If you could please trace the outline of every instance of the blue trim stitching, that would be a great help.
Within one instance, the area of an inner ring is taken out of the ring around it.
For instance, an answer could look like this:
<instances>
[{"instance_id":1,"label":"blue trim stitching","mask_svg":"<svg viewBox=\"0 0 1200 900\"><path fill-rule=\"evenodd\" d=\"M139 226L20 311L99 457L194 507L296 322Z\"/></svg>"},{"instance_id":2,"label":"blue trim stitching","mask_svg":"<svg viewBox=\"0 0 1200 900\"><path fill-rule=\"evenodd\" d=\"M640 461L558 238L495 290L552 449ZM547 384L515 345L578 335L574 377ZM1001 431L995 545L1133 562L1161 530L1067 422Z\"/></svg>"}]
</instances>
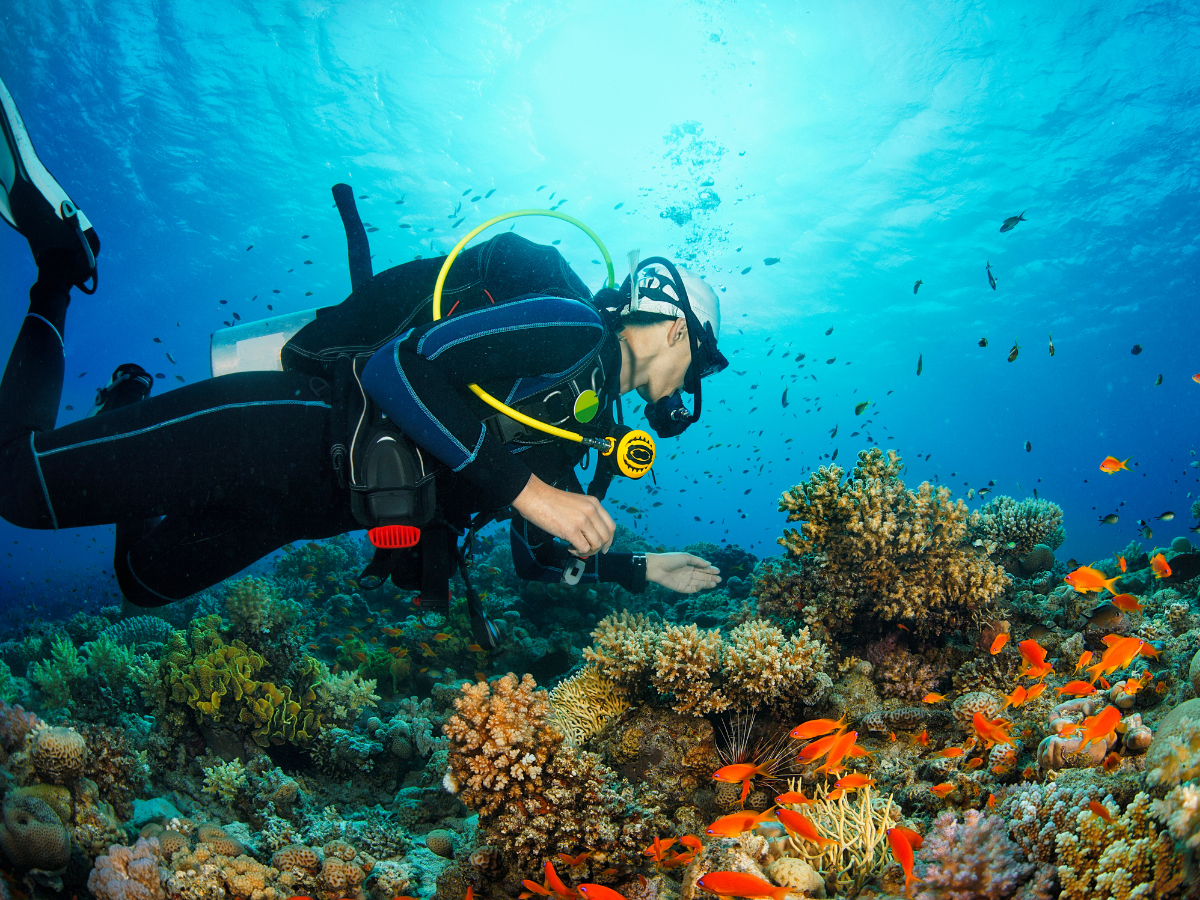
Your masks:
<instances>
[{"instance_id":1,"label":"blue trim stitching","mask_svg":"<svg viewBox=\"0 0 1200 900\"><path fill-rule=\"evenodd\" d=\"M35 432L30 431L30 446L35 466L47 505L51 520L53 530L58 531L57 520L42 470L38 453L34 442Z\"/></svg>"},{"instance_id":2,"label":"blue trim stitching","mask_svg":"<svg viewBox=\"0 0 1200 900\"><path fill-rule=\"evenodd\" d=\"M144 582L134 571L130 557L132 550L126 553L126 564L129 572L141 587L153 595L169 602L174 602L179 598L173 598L156 591Z\"/></svg>"},{"instance_id":3,"label":"blue trim stitching","mask_svg":"<svg viewBox=\"0 0 1200 900\"><path fill-rule=\"evenodd\" d=\"M35 313L27 313L25 317L41 320L50 327L58 339L62 348L65 349L65 343L63 338L57 327L54 324L44 317Z\"/></svg>"}]
</instances>

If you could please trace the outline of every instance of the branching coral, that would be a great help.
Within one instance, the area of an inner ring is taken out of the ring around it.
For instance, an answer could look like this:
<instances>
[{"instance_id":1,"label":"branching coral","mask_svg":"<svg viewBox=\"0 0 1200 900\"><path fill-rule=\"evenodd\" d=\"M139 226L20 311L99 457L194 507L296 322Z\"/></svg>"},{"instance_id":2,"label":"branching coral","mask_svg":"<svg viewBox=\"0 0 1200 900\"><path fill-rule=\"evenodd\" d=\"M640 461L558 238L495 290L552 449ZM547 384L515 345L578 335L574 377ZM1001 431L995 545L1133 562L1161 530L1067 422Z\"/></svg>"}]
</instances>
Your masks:
<instances>
[{"instance_id":1,"label":"branching coral","mask_svg":"<svg viewBox=\"0 0 1200 900\"><path fill-rule=\"evenodd\" d=\"M967 809L962 824L951 811L943 812L937 819L918 856L915 871L923 881L924 889L917 896L917 900L953 900L960 897L986 897L990 900L1017 898L1024 900L1041 900L1052 896L1053 871L1049 866L1027 863L1020 848L1008 838L1002 818Z\"/></svg>"},{"instance_id":2,"label":"branching coral","mask_svg":"<svg viewBox=\"0 0 1200 900\"><path fill-rule=\"evenodd\" d=\"M520 681L511 673L494 682L463 685L463 695L455 701L456 712L443 727L450 744L448 783L469 807L479 812L481 828L487 833L488 843L499 847L514 864L514 871L538 872L545 860L561 852L576 854L586 847L609 866L640 855L641 849L666 822L654 810L639 802L632 788L618 789L616 776L602 766L594 755L575 751L551 723L549 698L527 674Z\"/></svg>"},{"instance_id":3,"label":"branching coral","mask_svg":"<svg viewBox=\"0 0 1200 900\"><path fill-rule=\"evenodd\" d=\"M859 453L857 466L843 484L843 470L837 466L823 467L807 481L784 492L778 508L788 513L787 522L803 522L799 529L787 529L779 541L801 564L800 584L792 591L807 622L840 634L881 622L906 622L915 633L944 633L985 612L1005 589L1006 577L998 567L965 543L972 519L963 501L951 502L949 489L923 483L915 492L907 490L898 476L903 464L894 450L885 456L879 448Z\"/></svg>"},{"instance_id":4,"label":"branching coral","mask_svg":"<svg viewBox=\"0 0 1200 900\"><path fill-rule=\"evenodd\" d=\"M64 706L71 701L71 689L72 683L83 677L87 670L84 662L79 656L77 649L67 637L59 637L52 642L51 656L49 660L34 663L28 667L28 679L39 688L47 702L53 706Z\"/></svg>"},{"instance_id":5,"label":"branching coral","mask_svg":"<svg viewBox=\"0 0 1200 900\"><path fill-rule=\"evenodd\" d=\"M247 577L234 582L230 587L225 599L225 608L238 631L248 635L263 633L288 628L300 618L302 610L299 604L289 600L281 600L274 585L266 579Z\"/></svg>"},{"instance_id":6,"label":"branching coral","mask_svg":"<svg viewBox=\"0 0 1200 900\"><path fill-rule=\"evenodd\" d=\"M571 743L581 745L604 728L607 723L630 708L628 691L614 680L606 676L594 665L589 664L551 690L549 696L553 711L553 721Z\"/></svg>"},{"instance_id":7,"label":"branching coral","mask_svg":"<svg viewBox=\"0 0 1200 900\"><path fill-rule=\"evenodd\" d=\"M704 715L729 709L784 708L799 704L810 705L819 701L832 682L823 671L829 658L823 644L810 638L807 628L789 637L775 625L763 619L752 619L732 629L727 641L718 630L702 630L694 624L660 626L643 617L631 617L625 612L602 619L593 635L596 644L584 650L584 657L597 665L605 676L635 691L649 682L661 696L669 697L676 712L693 715Z\"/></svg>"},{"instance_id":8,"label":"branching coral","mask_svg":"<svg viewBox=\"0 0 1200 900\"><path fill-rule=\"evenodd\" d=\"M1029 499L1018 501L1006 495L998 495L983 505L972 522L971 535L973 540L981 541L988 554L1004 561L1007 568L1014 569L1019 558L1031 553L1037 545L1042 544L1052 551L1060 547L1066 537L1062 527L1063 511L1058 505L1043 499Z\"/></svg>"}]
</instances>

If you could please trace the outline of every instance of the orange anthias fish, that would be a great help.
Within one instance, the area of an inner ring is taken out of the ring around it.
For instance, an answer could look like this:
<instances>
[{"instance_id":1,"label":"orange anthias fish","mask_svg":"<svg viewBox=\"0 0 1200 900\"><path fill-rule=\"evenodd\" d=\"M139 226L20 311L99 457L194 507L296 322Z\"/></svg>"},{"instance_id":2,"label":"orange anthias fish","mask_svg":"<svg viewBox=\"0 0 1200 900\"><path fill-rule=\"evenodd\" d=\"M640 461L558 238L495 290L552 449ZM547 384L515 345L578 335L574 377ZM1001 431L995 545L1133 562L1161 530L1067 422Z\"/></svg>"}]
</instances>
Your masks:
<instances>
[{"instance_id":1,"label":"orange anthias fish","mask_svg":"<svg viewBox=\"0 0 1200 900\"><path fill-rule=\"evenodd\" d=\"M695 835L687 834L679 838L681 844L693 851L697 851L702 850L703 846L701 839Z\"/></svg>"},{"instance_id":2,"label":"orange anthias fish","mask_svg":"<svg viewBox=\"0 0 1200 900\"><path fill-rule=\"evenodd\" d=\"M1123 555L1118 555L1118 562L1121 573L1125 573L1127 570L1127 561Z\"/></svg>"},{"instance_id":3,"label":"orange anthias fish","mask_svg":"<svg viewBox=\"0 0 1200 900\"><path fill-rule=\"evenodd\" d=\"M789 735L795 740L806 740L828 734L843 727L845 720L844 716L841 720L822 719L809 720L797 726Z\"/></svg>"},{"instance_id":4,"label":"orange anthias fish","mask_svg":"<svg viewBox=\"0 0 1200 900\"><path fill-rule=\"evenodd\" d=\"M673 837L666 841L656 836L651 844L642 851L644 855L650 856L656 861L661 861L666 858L670 849L675 844L675 838Z\"/></svg>"},{"instance_id":5,"label":"orange anthias fish","mask_svg":"<svg viewBox=\"0 0 1200 900\"><path fill-rule=\"evenodd\" d=\"M1126 465L1130 458L1127 458L1123 461L1111 456L1106 456L1100 465L1100 470L1106 473L1112 474L1120 470L1124 470L1129 471Z\"/></svg>"},{"instance_id":6,"label":"orange anthias fish","mask_svg":"<svg viewBox=\"0 0 1200 900\"><path fill-rule=\"evenodd\" d=\"M810 798L805 797L802 793L795 791L787 791L775 797L775 802L778 804L811 805L814 801Z\"/></svg>"},{"instance_id":7,"label":"orange anthias fish","mask_svg":"<svg viewBox=\"0 0 1200 900\"><path fill-rule=\"evenodd\" d=\"M973 723L974 729L979 738L984 741L987 748L999 743L1012 745L1012 739L1007 730L1008 723L1002 719L991 720L984 716L980 712L976 712L973 717Z\"/></svg>"},{"instance_id":8,"label":"orange anthias fish","mask_svg":"<svg viewBox=\"0 0 1200 900\"><path fill-rule=\"evenodd\" d=\"M1047 686L1045 682L1039 682L1029 688L1026 694L1025 702L1028 703L1033 701L1038 697L1046 690Z\"/></svg>"},{"instance_id":9,"label":"orange anthias fish","mask_svg":"<svg viewBox=\"0 0 1200 900\"><path fill-rule=\"evenodd\" d=\"M562 900L574 900L580 896L578 892L572 889L567 888L555 871L552 863L547 861L545 867L545 886L553 890L554 894Z\"/></svg>"},{"instance_id":10,"label":"orange anthias fish","mask_svg":"<svg viewBox=\"0 0 1200 900\"><path fill-rule=\"evenodd\" d=\"M824 764L818 768L817 772L835 773L842 770L842 762L856 742L857 736L857 730L839 736L831 748Z\"/></svg>"},{"instance_id":11,"label":"orange anthias fish","mask_svg":"<svg viewBox=\"0 0 1200 900\"><path fill-rule=\"evenodd\" d=\"M1042 647L1034 639L1028 639L1019 643L1018 648L1023 659L1020 675L1024 676L1039 679L1053 673L1053 666L1046 661L1046 649Z\"/></svg>"},{"instance_id":12,"label":"orange anthias fish","mask_svg":"<svg viewBox=\"0 0 1200 900\"><path fill-rule=\"evenodd\" d=\"M1089 680L1094 684L1101 676L1121 669L1128 665L1139 653L1146 642L1140 638L1133 636L1118 638L1111 642L1099 661L1088 667L1087 671L1091 676Z\"/></svg>"},{"instance_id":13,"label":"orange anthias fish","mask_svg":"<svg viewBox=\"0 0 1200 900\"><path fill-rule=\"evenodd\" d=\"M936 795L941 799L944 799L948 794L954 790L954 784L947 782L931 787L930 791Z\"/></svg>"},{"instance_id":14,"label":"orange anthias fish","mask_svg":"<svg viewBox=\"0 0 1200 900\"><path fill-rule=\"evenodd\" d=\"M610 888L603 885L591 883L581 883L578 887L579 893L588 900L628 900L622 894Z\"/></svg>"},{"instance_id":15,"label":"orange anthias fish","mask_svg":"<svg viewBox=\"0 0 1200 900\"><path fill-rule=\"evenodd\" d=\"M744 812L734 813L721 817L706 828L705 833L710 836L736 837L742 833L751 830L759 824L771 818L774 814L774 806L762 813L758 814Z\"/></svg>"},{"instance_id":16,"label":"orange anthias fish","mask_svg":"<svg viewBox=\"0 0 1200 900\"><path fill-rule=\"evenodd\" d=\"M759 775L767 776L771 773L770 762L757 765L747 763L728 765L721 768L714 772L712 777L717 781L734 784L752 780L754 776Z\"/></svg>"},{"instance_id":17,"label":"orange anthias fish","mask_svg":"<svg viewBox=\"0 0 1200 900\"><path fill-rule=\"evenodd\" d=\"M962 756L965 752L962 747L952 746L944 749L934 754L935 757L956 758Z\"/></svg>"},{"instance_id":18,"label":"orange anthias fish","mask_svg":"<svg viewBox=\"0 0 1200 900\"><path fill-rule=\"evenodd\" d=\"M1077 673L1087 666L1093 656L1092 651L1086 650L1081 655L1076 664L1074 671Z\"/></svg>"},{"instance_id":19,"label":"orange anthias fish","mask_svg":"<svg viewBox=\"0 0 1200 900\"><path fill-rule=\"evenodd\" d=\"M876 784L875 780L867 776L859 774L851 774L845 776L836 782L835 787L847 790L854 790L866 786L873 786Z\"/></svg>"},{"instance_id":20,"label":"orange anthias fish","mask_svg":"<svg viewBox=\"0 0 1200 900\"><path fill-rule=\"evenodd\" d=\"M815 826L808 818L795 811L786 808L778 810L777 818L791 834L797 837L817 844L820 849L828 845L836 844L836 842L820 835Z\"/></svg>"},{"instance_id":21,"label":"orange anthias fish","mask_svg":"<svg viewBox=\"0 0 1200 900\"><path fill-rule=\"evenodd\" d=\"M581 865L590 855L594 851L586 850L573 857L566 853L559 853L557 854L561 862L568 867L573 867Z\"/></svg>"},{"instance_id":22,"label":"orange anthias fish","mask_svg":"<svg viewBox=\"0 0 1200 900\"><path fill-rule=\"evenodd\" d=\"M1082 736L1083 741L1078 749L1081 751L1094 741L1105 740L1114 735L1114 730L1121 718L1119 708L1109 705L1104 708L1101 712L1084 720Z\"/></svg>"},{"instance_id":23,"label":"orange anthias fish","mask_svg":"<svg viewBox=\"0 0 1200 900\"><path fill-rule=\"evenodd\" d=\"M1094 814L1098 816L1108 824L1112 824L1113 820L1110 812L1102 805L1094 800L1089 802L1088 809Z\"/></svg>"},{"instance_id":24,"label":"orange anthias fish","mask_svg":"<svg viewBox=\"0 0 1200 900\"><path fill-rule=\"evenodd\" d=\"M1064 694L1069 694L1075 697L1085 696L1095 692L1096 688L1091 683L1079 680L1074 680L1054 690L1060 697Z\"/></svg>"},{"instance_id":25,"label":"orange anthias fish","mask_svg":"<svg viewBox=\"0 0 1200 900\"><path fill-rule=\"evenodd\" d=\"M1078 593L1100 592L1106 589L1115 596L1120 592L1112 586L1120 579L1119 575L1109 579L1105 579L1103 573L1096 569L1088 566L1082 566L1065 576L1064 580Z\"/></svg>"},{"instance_id":26,"label":"orange anthias fish","mask_svg":"<svg viewBox=\"0 0 1200 900\"><path fill-rule=\"evenodd\" d=\"M1150 564L1156 579L1166 578L1170 576L1172 571L1162 552L1160 552L1150 560Z\"/></svg>"},{"instance_id":27,"label":"orange anthias fish","mask_svg":"<svg viewBox=\"0 0 1200 900\"><path fill-rule=\"evenodd\" d=\"M1009 638L1009 633L1001 633L995 637L989 649L989 654L994 655L999 654L1006 644Z\"/></svg>"},{"instance_id":28,"label":"orange anthias fish","mask_svg":"<svg viewBox=\"0 0 1200 900\"><path fill-rule=\"evenodd\" d=\"M913 875L914 855L914 847L909 836L915 834L907 829L903 829L897 826L887 830L886 834L893 859L901 866L905 876L905 894L907 898L912 898L912 885L920 881Z\"/></svg>"},{"instance_id":29,"label":"orange anthias fish","mask_svg":"<svg viewBox=\"0 0 1200 900\"><path fill-rule=\"evenodd\" d=\"M439 632L432 636L435 641L445 641L451 639L451 635L444 633Z\"/></svg>"},{"instance_id":30,"label":"orange anthias fish","mask_svg":"<svg viewBox=\"0 0 1200 900\"><path fill-rule=\"evenodd\" d=\"M923 698L923 702L930 704L942 702L946 699L945 696L934 692L928 692Z\"/></svg>"},{"instance_id":31,"label":"orange anthias fish","mask_svg":"<svg viewBox=\"0 0 1200 900\"><path fill-rule=\"evenodd\" d=\"M799 761L804 762L810 762L818 758L828 752L838 740L843 736L840 732L813 741L802 748L798 756Z\"/></svg>"},{"instance_id":32,"label":"orange anthias fish","mask_svg":"<svg viewBox=\"0 0 1200 900\"><path fill-rule=\"evenodd\" d=\"M1005 701L1002 708L1006 708L1010 706L1019 707L1024 703L1027 697L1027 690L1022 686L1018 686L1009 694L1004 696Z\"/></svg>"},{"instance_id":33,"label":"orange anthias fish","mask_svg":"<svg viewBox=\"0 0 1200 900\"><path fill-rule=\"evenodd\" d=\"M1122 593L1111 598L1112 605L1126 612L1141 612L1144 608L1135 595L1127 593Z\"/></svg>"},{"instance_id":34,"label":"orange anthias fish","mask_svg":"<svg viewBox=\"0 0 1200 900\"><path fill-rule=\"evenodd\" d=\"M778 887L750 873L727 871L708 872L696 881L697 885L712 893L722 897L765 898L769 897L775 900L781 900L794 889L786 885Z\"/></svg>"}]
</instances>

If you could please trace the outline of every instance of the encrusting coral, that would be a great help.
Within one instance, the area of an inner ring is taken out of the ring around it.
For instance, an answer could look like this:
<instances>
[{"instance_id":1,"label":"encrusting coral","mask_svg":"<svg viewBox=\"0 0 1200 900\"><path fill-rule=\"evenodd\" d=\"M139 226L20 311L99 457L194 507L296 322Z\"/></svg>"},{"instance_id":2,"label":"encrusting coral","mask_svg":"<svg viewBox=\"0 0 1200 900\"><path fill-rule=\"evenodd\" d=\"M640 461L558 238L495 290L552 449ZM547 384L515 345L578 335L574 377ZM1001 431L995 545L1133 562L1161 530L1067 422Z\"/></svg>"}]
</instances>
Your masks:
<instances>
[{"instance_id":1,"label":"encrusting coral","mask_svg":"<svg viewBox=\"0 0 1200 900\"><path fill-rule=\"evenodd\" d=\"M593 633L595 643L583 653L605 676L635 692L650 684L661 696L670 698L674 711L691 715L704 715L732 708L741 710L780 709L819 702L833 682L823 671L829 659L823 643L810 638L807 627L789 637L773 623L755 618L733 628L726 639L718 629L704 630L694 625L659 625L644 617L623 612L603 618Z\"/></svg>"},{"instance_id":2,"label":"encrusting coral","mask_svg":"<svg viewBox=\"0 0 1200 900\"><path fill-rule=\"evenodd\" d=\"M941 634L983 616L1004 591L1008 580L1002 570L967 543L968 528L977 520L962 501L951 502L949 488L922 483L916 491L907 490L899 477L903 462L894 451L884 453L877 448L859 453L857 465L844 483L840 466L822 466L809 480L786 491L779 501L779 509L788 513L787 522L801 522L799 529L786 529L779 541L800 564L800 574L791 581L792 601L806 622L835 634L876 631L881 623L904 623L915 634Z\"/></svg>"}]
</instances>

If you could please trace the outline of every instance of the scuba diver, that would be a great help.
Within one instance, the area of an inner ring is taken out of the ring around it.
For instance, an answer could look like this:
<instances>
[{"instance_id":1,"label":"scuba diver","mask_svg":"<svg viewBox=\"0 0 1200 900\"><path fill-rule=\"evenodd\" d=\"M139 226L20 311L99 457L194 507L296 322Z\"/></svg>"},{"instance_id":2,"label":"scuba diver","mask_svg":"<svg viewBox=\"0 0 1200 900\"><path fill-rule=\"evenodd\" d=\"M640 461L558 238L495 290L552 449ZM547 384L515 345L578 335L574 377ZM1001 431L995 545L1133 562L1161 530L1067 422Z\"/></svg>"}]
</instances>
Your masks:
<instances>
[{"instance_id":1,"label":"scuba diver","mask_svg":"<svg viewBox=\"0 0 1200 900\"><path fill-rule=\"evenodd\" d=\"M0 214L28 240L38 269L29 304L0 385L0 516L19 527L41 529L116 524L114 567L120 591L135 606L158 606L190 596L296 540L326 538L365 527L377 552L359 582L367 590L390 578L399 587L419 591L419 606L445 612L453 571L463 574L476 640L494 646L495 633L470 585L465 555L479 526L508 517L516 572L523 579L575 583L615 582L637 593L650 581L687 594L717 585L718 569L690 553L610 553L616 525L600 503L614 475L644 475L652 462L653 441L621 423L620 394L636 391L658 436L677 436L701 415L701 379L728 365L718 348L719 298L702 279L662 258L635 260L621 289L602 288L594 297L554 247L537 245L509 232L447 257L412 261L373 275L366 235L347 184L333 188L348 239L352 292L344 302L281 324L272 363L256 371L238 355L256 342L213 335L214 377L150 398L153 378L135 363L119 366L88 417L56 427L64 375L64 331L72 287L91 295L98 285L96 230L38 159L12 97L0 80ZM595 471L586 492L574 471L581 463ZM680 390L695 396L692 411L684 405ZM276 323L249 323L265 334Z\"/></svg>"}]
</instances>

